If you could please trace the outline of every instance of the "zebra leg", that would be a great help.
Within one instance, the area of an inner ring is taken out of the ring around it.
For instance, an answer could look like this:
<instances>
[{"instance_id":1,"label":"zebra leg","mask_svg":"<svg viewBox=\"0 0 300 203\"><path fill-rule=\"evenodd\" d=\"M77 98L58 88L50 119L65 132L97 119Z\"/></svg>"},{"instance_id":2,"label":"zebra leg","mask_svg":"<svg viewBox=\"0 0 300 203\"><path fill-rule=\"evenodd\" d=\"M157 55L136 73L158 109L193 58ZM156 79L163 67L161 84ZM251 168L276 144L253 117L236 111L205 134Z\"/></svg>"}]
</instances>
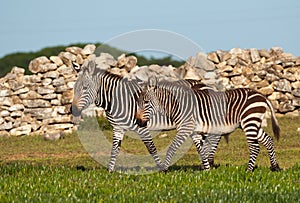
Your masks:
<instances>
[{"instance_id":1,"label":"zebra leg","mask_svg":"<svg viewBox=\"0 0 300 203\"><path fill-rule=\"evenodd\" d=\"M245 133L247 138L248 146L249 144L250 155L248 164L247 171L251 171L251 173L254 169L255 163L260 150L259 144L257 138L257 130L253 131L246 131Z\"/></svg>"},{"instance_id":2,"label":"zebra leg","mask_svg":"<svg viewBox=\"0 0 300 203\"><path fill-rule=\"evenodd\" d=\"M203 146L203 144L206 140L204 141L205 136L204 136L201 134L192 134L191 137L195 145L199 155L202 160L202 167L205 170L210 170L210 164L207 157L208 152L210 152L210 148L206 148L206 146ZM207 137L206 138L207 140Z\"/></svg>"},{"instance_id":3,"label":"zebra leg","mask_svg":"<svg viewBox=\"0 0 300 203\"><path fill-rule=\"evenodd\" d=\"M111 153L110 160L108 166L108 170L109 172L113 172L115 165L116 159L119 153L122 140L124 135L124 131L122 129L118 129L114 128L113 131L113 137Z\"/></svg>"},{"instance_id":4,"label":"zebra leg","mask_svg":"<svg viewBox=\"0 0 300 203\"><path fill-rule=\"evenodd\" d=\"M218 135L214 134L212 135L208 135L206 139L205 138L204 147L207 147L205 148L209 149L208 160L211 167L215 167L218 166L214 164L214 161L215 153L217 149L219 143L221 139L221 135Z\"/></svg>"},{"instance_id":5,"label":"zebra leg","mask_svg":"<svg viewBox=\"0 0 300 203\"><path fill-rule=\"evenodd\" d=\"M273 171L279 171L281 170L278 163L277 164L276 157L274 147L274 143L272 138L266 133L264 132L262 128L260 128L258 132L258 141L262 143L266 148L268 151L270 159L271 167L269 168Z\"/></svg>"},{"instance_id":6,"label":"zebra leg","mask_svg":"<svg viewBox=\"0 0 300 203\"><path fill-rule=\"evenodd\" d=\"M147 148L148 152L150 153L154 160L156 164L160 171L166 171L166 169L162 163L158 155L157 150L154 144L151 136L148 129L146 128L139 128L138 133L140 136L143 142Z\"/></svg>"}]
</instances>

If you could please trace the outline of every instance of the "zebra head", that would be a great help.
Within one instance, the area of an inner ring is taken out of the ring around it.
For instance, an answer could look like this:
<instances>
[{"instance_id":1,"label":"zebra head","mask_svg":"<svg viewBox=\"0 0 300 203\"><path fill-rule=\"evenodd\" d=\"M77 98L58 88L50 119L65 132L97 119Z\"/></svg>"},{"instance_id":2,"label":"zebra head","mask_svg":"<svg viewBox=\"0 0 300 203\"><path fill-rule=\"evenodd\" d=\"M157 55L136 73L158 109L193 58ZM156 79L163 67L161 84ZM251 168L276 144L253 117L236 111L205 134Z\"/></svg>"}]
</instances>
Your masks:
<instances>
[{"instance_id":1,"label":"zebra head","mask_svg":"<svg viewBox=\"0 0 300 203\"><path fill-rule=\"evenodd\" d=\"M74 86L74 91L72 103L71 110L73 117L77 117L77 118L81 116L81 112L94 102L97 95L97 86L96 81L94 78L96 67L95 61L91 60L82 66L81 70L78 75L78 78Z\"/></svg>"},{"instance_id":2,"label":"zebra head","mask_svg":"<svg viewBox=\"0 0 300 203\"><path fill-rule=\"evenodd\" d=\"M136 117L137 123L140 127L144 127L147 126L147 123L155 113L164 113L163 109L159 106L160 101L158 97L157 84L157 79L155 78L150 78L148 82L142 84L142 89L140 94L137 100L137 108Z\"/></svg>"}]
</instances>

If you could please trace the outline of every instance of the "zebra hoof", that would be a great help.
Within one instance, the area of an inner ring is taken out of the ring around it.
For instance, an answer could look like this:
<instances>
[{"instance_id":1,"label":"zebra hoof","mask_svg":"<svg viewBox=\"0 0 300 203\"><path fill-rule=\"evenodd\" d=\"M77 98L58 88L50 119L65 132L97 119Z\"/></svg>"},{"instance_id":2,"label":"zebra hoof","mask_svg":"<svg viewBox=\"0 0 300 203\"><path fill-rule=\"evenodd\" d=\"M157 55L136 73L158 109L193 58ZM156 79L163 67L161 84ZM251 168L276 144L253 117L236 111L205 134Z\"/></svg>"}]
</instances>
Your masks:
<instances>
[{"instance_id":1,"label":"zebra hoof","mask_svg":"<svg viewBox=\"0 0 300 203\"><path fill-rule=\"evenodd\" d=\"M159 172L167 173L168 169L169 168L161 168L160 167Z\"/></svg>"},{"instance_id":2,"label":"zebra hoof","mask_svg":"<svg viewBox=\"0 0 300 203\"><path fill-rule=\"evenodd\" d=\"M279 167L278 163L277 165L273 166L270 167L271 171L274 172L278 172L283 170Z\"/></svg>"},{"instance_id":3,"label":"zebra hoof","mask_svg":"<svg viewBox=\"0 0 300 203\"><path fill-rule=\"evenodd\" d=\"M106 170L110 173L113 173L115 171L113 169L109 168Z\"/></svg>"}]
</instances>

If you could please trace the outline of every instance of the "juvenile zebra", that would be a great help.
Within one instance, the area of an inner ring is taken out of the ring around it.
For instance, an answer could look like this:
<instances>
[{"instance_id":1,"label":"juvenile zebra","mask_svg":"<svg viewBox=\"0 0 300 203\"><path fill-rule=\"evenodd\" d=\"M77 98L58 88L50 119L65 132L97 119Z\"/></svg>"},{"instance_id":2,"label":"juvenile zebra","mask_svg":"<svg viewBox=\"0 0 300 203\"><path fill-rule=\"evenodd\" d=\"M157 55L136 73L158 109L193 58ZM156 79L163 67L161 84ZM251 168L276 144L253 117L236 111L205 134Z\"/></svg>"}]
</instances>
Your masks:
<instances>
[{"instance_id":1,"label":"juvenile zebra","mask_svg":"<svg viewBox=\"0 0 300 203\"><path fill-rule=\"evenodd\" d=\"M234 131L237 127L241 127L245 134L249 145L250 155L247 170L253 171L256 159L259 153L259 142L263 144L267 149L269 154L271 165L271 170L276 171L280 170L279 166L276 160L273 139L263 131L261 124L265 113L268 107L271 112L271 117L274 136L279 140L280 131L273 107L264 95L254 90L246 88L240 88L223 92L216 92L209 88L198 88L196 83L192 88L180 86L167 81L158 81L154 78L150 78L149 83L143 85L143 91L141 92L139 100L143 105L139 105L137 117L138 123L143 124L149 120L153 114L159 113L167 116L176 124L177 134L168 150L164 164L165 169L167 169L173 156L189 135L194 142L198 152L202 159L203 166L206 170L210 169L207 153L202 148L204 137L212 135L218 135L214 144L213 143L214 152L222 135L226 135Z\"/></svg>"}]
</instances>

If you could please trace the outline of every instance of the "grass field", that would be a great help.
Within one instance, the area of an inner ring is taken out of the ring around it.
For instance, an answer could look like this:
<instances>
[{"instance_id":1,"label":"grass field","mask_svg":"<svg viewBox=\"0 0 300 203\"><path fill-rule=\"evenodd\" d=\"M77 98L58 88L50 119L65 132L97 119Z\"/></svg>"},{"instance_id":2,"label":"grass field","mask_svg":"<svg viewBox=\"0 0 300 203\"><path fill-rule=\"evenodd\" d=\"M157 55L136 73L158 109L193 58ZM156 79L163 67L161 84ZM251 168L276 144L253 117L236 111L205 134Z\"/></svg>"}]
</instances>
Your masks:
<instances>
[{"instance_id":1,"label":"grass field","mask_svg":"<svg viewBox=\"0 0 300 203\"><path fill-rule=\"evenodd\" d=\"M253 173L245 172L249 156L246 139L241 131L237 130L229 136L229 145L222 139L217 151L215 161L221 166L208 172L199 170L200 162L194 146L178 161L172 166L167 173L155 173L144 175L135 175L115 172L107 173L106 168L90 157L75 133L66 135L64 139L53 141L45 141L41 135L33 136L0 138L0 202L246 202L300 202L300 133L296 131L300 124L300 118L278 118L282 131L280 140L275 142L275 148L280 166L283 170L279 172L270 172L269 167L269 159L266 149L262 146L257 162L257 168ZM122 150L132 154L148 154L142 142L127 136L122 143ZM165 137L158 136L153 139L159 150L165 148L176 132L172 131ZM101 126L110 141L112 133L105 120L101 120ZM270 125L266 130L272 137Z\"/></svg>"}]
</instances>

